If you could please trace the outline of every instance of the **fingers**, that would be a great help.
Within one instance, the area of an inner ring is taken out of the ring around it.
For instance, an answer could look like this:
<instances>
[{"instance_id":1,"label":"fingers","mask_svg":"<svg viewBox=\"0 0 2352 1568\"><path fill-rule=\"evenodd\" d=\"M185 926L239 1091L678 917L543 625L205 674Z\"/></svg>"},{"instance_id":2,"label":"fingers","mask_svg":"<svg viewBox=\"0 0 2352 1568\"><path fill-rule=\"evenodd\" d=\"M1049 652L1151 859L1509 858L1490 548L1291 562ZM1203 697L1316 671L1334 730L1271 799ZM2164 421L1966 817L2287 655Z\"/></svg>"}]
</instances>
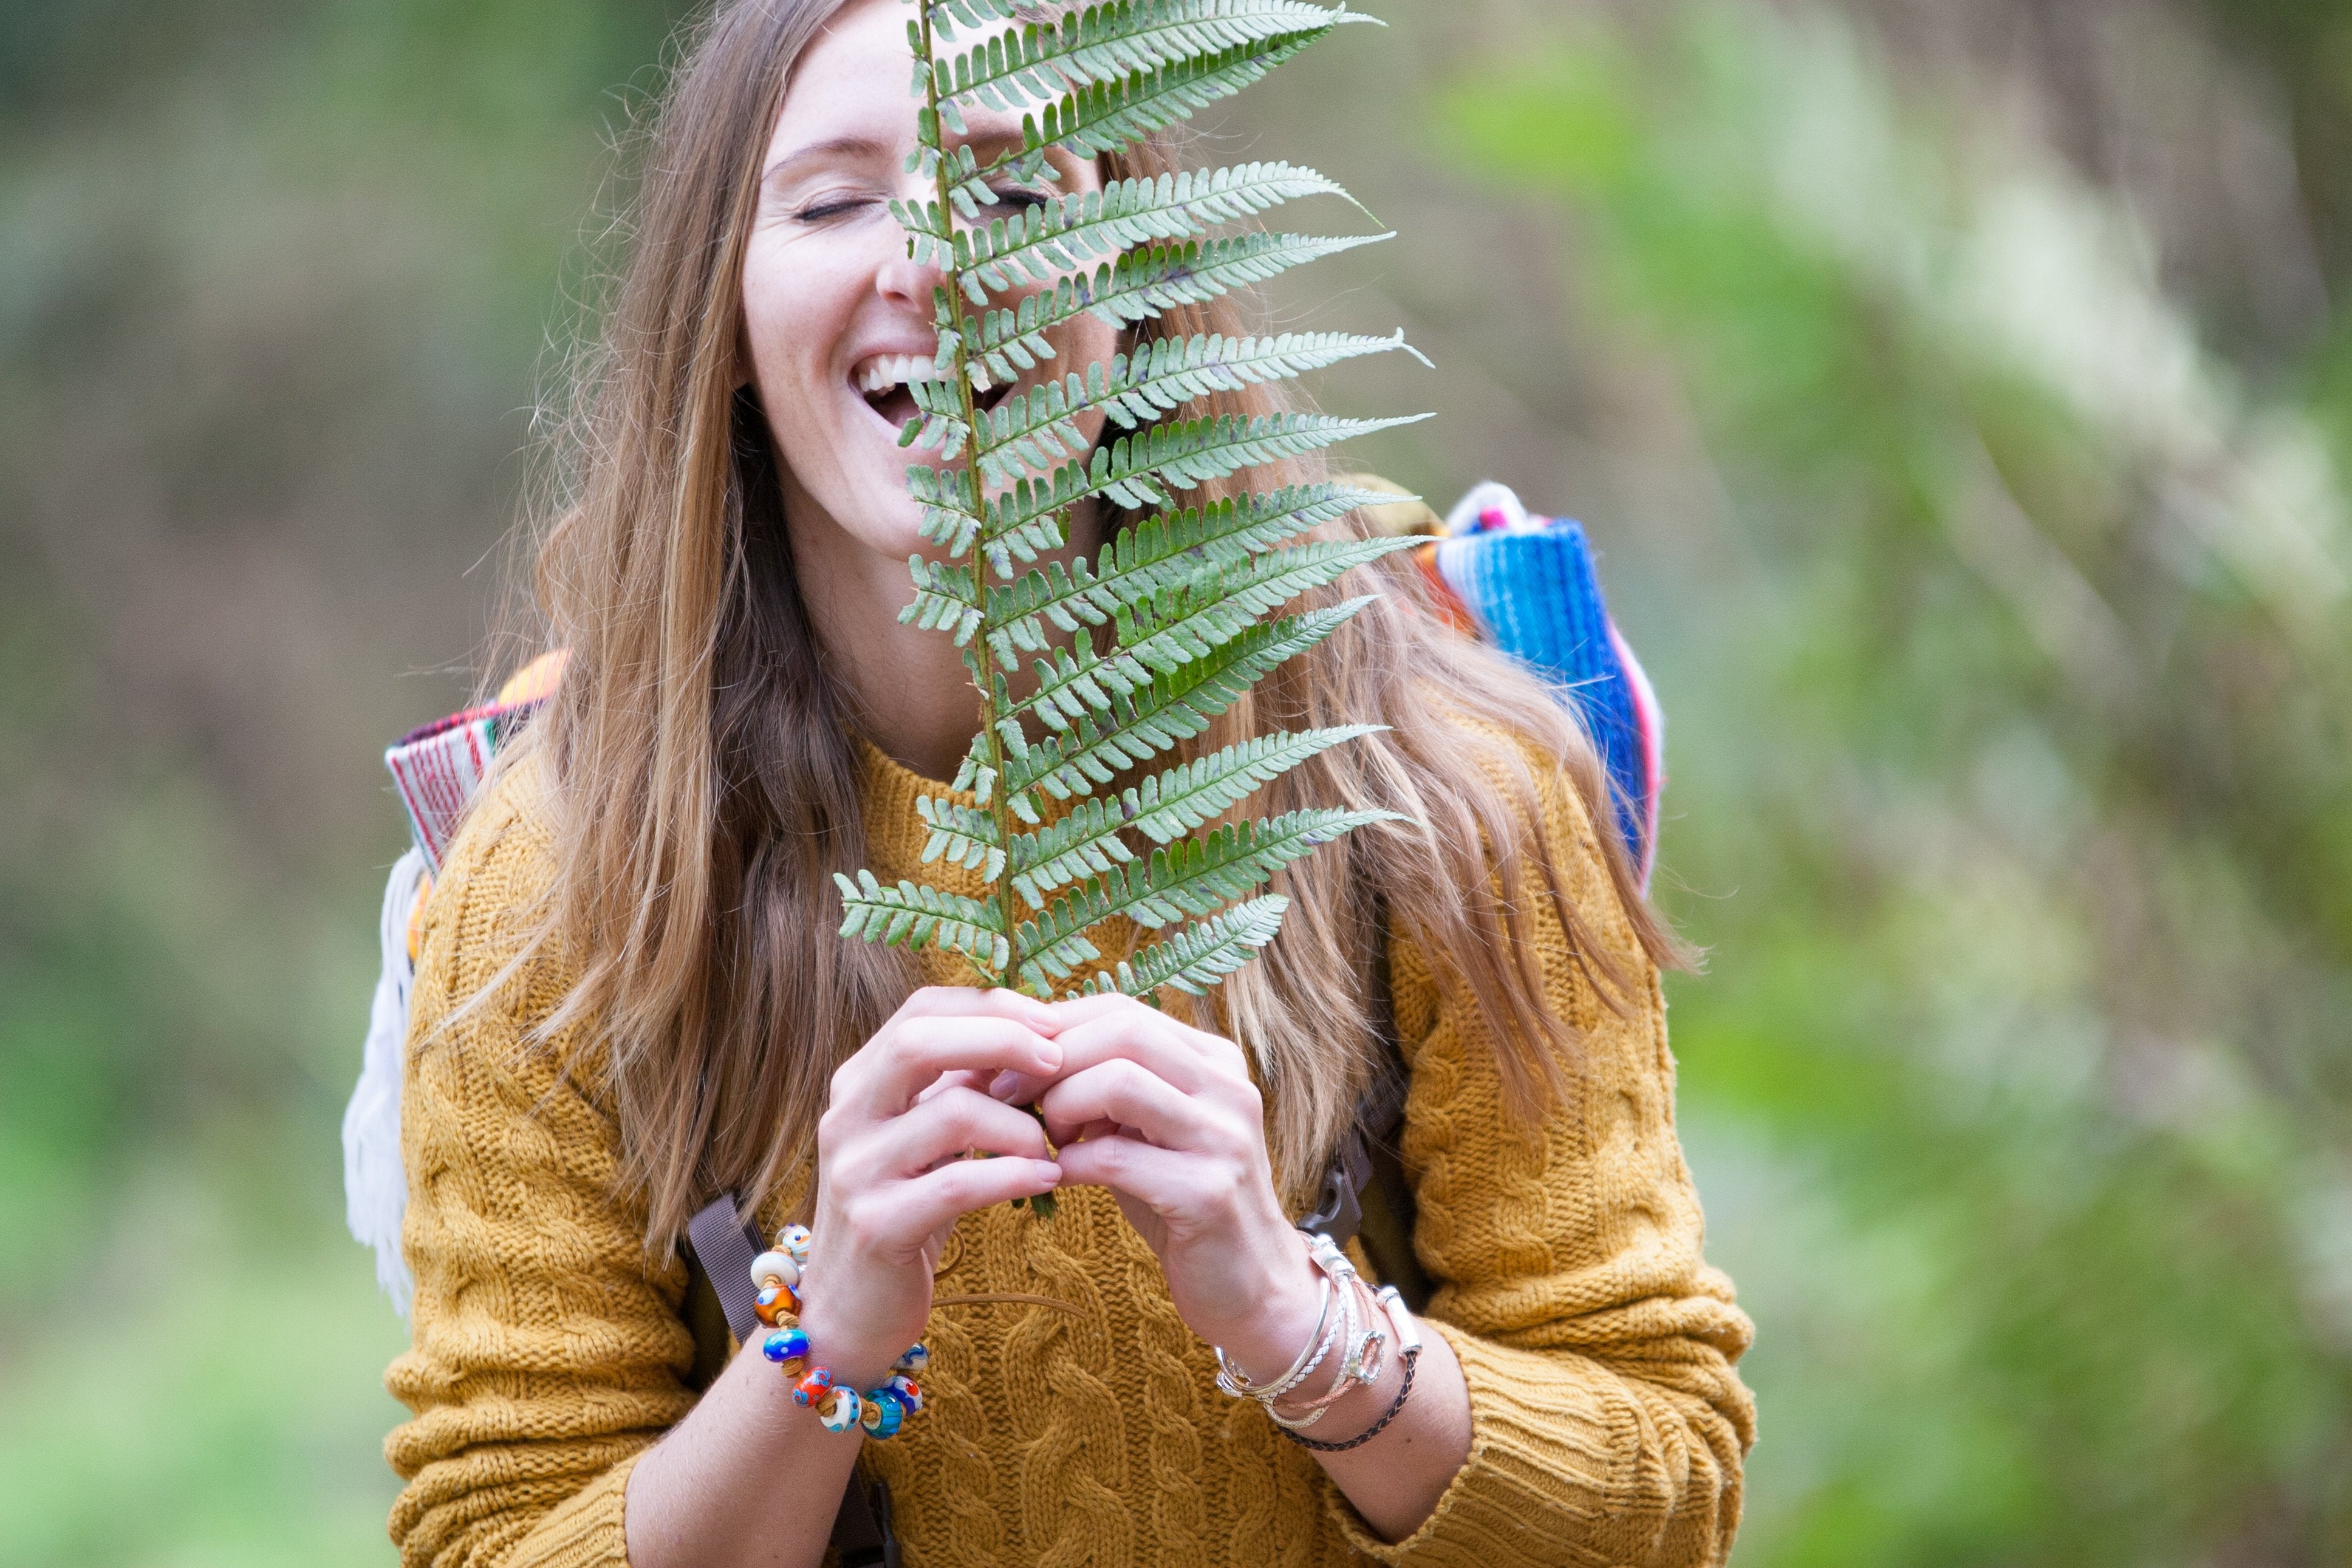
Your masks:
<instances>
[{"instance_id":1,"label":"fingers","mask_svg":"<svg viewBox=\"0 0 2352 1568\"><path fill-rule=\"evenodd\" d=\"M1055 1005L1057 1028L1055 1041L1062 1055L1058 1074L1042 1075L1013 1070L992 1080L988 1092L1013 1103L1038 1099L1054 1077L1066 1078L1105 1061L1123 1058L1136 1062L1186 1093L1249 1083L1247 1064L1238 1047L1222 1038L1184 1025L1129 997L1096 997Z\"/></svg>"},{"instance_id":2,"label":"fingers","mask_svg":"<svg viewBox=\"0 0 2352 1568\"><path fill-rule=\"evenodd\" d=\"M1049 1160L1017 1157L954 1160L931 1172L898 1186L892 1197L896 1220L906 1227L909 1234L926 1238L951 1224L968 1212L1017 1197L1027 1197L1053 1190L1065 1180L1060 1166Z\"/></svg>"},{"instance_id":3,"label":"fingers","mask_svg":"<svg viewBox=\"0 0 2352 1568\"><path fill-rule=\"evenodd\" d=\"M1245 1131L1236 1107L1204 1094L1189 1094L1131 1059L1115 1058L1066 1077L1051 1087L1037 1103L1045 1117L1045 1130L1057 1144L1071 1143L1103 1122L1134 1129L1152 1143L1165 1147L1223 1155L1239 1153L1256 1128L1254 1119Z\"/></svg>"},{"instance_id":4,"label":"fingers","mask_svg":"<svg viewBox=\"0 0 2352 1568\"><path fill-rule=\"evenodd\" d=\"M944 1160L975 1149L996 1155L1044 1160L1050 1158L1045 1131L1032 1115L970 1089L959 1089L923 1102L891 1124L886 1140L881 1140L888 1164L887 1176L911 1176L929 1169Z\"/></svg>"},{"instance_id":5,"label":"fingers","mask_svg":"<svg viewBox=\"0 0 2352 1568\"><path fill-rule=\"evenodd\" d=\"M1053 1190L1062 1180L1060 1167L1053 1161L1018 1157L958 1159L911 1179L878 1184L840 1198L836 1217L820 1231L829 1253L828 1268L843 1268L853 1260L912 1258L965 1213L1000 1202Z\"/></svg>"},{"instance_id":6,"label":"fingers","mask_svg":"<svg viewBox=\"0 0 2352 1568\"><path fill-rule=\"evenodd\" d=\"M835 1072L829 1114L875 1122L902 1113L945 1072L1014 1071L1047 1078L1060 1071L1061 1053L1050 1034L1056 1026L1046 1007L1017 993L933 988L917 992L857 1054Z\"/></svg>"},{"instance_id":7,"label":"fingers","mask_svg":"<svg viewBox=\"0 0 2352 1568\"><path fill-rule=\"evenodd\" d=\"M1061 1147L1058 1167L1063 1186L1100 1186L1131 1197L1162 1216L1204 1212L1232 1196L1230 1174L1223 1166L1128 1136L1109 1136Z\"/></svg>"}]
</instances>

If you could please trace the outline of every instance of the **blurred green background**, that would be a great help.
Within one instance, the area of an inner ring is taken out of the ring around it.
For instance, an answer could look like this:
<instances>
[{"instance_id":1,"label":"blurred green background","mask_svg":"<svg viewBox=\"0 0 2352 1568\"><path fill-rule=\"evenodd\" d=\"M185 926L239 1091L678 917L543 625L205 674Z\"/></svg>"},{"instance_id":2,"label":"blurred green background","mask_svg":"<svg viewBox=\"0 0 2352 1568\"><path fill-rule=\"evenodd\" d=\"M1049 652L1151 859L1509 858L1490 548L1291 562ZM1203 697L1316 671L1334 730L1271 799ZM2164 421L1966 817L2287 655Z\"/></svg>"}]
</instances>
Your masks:
<instances>
[{"instance_id":1,"label":"blurred green background","mask_svg":"<svg viewBox=\"0 0 2352 1568\"><path fill-rule=\"evenodd\" d=\"M1346 181L1401 237L1297 279L1270 304L1282 323L1410 332L1439 369L1381 368L1328 384L1334 408L1442 412L1359 456L1441 504L1487 476L1590 525L1613 599L1671 713L1663 902L1711 961L1672 984L1685 1136L1710 1211L1711 1246L1757 1320L1761 1429L1737 1561L1749 1564L2323 1564L2352 1555L2352 16L2312 0L1394 1L1211 121L1209 152L1297 157ZM404 1335L342 1225L337 1125L364 1029L381 873L404 842L377 750L469 692L547 381L579 320L624 183L609 152L641 107L679 9L650 0L10 0L0 7L0 1565L387 1563L381 1376Z\"/></svg>"}]
</instances>

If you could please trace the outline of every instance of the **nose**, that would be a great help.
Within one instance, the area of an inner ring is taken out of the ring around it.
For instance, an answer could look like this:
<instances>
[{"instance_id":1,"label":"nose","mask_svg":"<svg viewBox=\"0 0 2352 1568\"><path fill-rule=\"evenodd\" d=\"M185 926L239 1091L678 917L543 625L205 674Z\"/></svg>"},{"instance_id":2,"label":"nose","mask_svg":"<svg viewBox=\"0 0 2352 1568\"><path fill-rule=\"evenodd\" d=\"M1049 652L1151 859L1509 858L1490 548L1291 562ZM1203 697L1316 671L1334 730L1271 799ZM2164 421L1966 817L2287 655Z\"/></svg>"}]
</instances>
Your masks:
<instances>
[{"instance_id":1,"label":"nose","mask_svg":"<svg viewBox=\"0 0 2352 1568\"><path fill-rule=\"evenodd\" d=\"M934 294L943 274L935 264L915 262L905 254L902 239L901 247L877 268L875 279L876 291L891 306L910 309L928 322L934 316Z\"/></svg>"}]
</instances>

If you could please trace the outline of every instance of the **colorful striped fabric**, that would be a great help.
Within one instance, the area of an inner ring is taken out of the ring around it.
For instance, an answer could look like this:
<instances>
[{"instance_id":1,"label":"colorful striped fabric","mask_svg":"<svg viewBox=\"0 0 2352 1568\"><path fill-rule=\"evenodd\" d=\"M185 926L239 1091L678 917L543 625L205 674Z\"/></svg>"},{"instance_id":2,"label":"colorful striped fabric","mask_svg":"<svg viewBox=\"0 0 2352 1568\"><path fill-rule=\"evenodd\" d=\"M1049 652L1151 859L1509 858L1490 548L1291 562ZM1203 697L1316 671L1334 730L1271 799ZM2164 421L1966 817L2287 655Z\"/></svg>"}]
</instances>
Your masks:
<instances>
[{"instance_id":1,"label":"colorful striped fabric","mask_svg":"<svg viewBox=\"0 0 2352 1568\"><path fill-rule=\"evenodd\" d=\"M438 870L465 810L487 776L499 742L555 689L565 656L561 649L537 658L509 681L491 703L455 714L410 732L385 751L384 759L408 819L412 840L431 871Z\"/></svg>"},{"instance_id":2,"label":"colorful striped fabric","mask_svg":"<svg viewBox=\"0 0 2352 1568\"><path fill-rule=\"evenodd\" d=\"M1423 570L1458 622L1559 685L1582 714L1606 764L1617 819L1646 889L1654 862L1664 773L1663 714L1643 670L1608 615L1587 538L1578 522L1530 515L1509 487L1490 481L1470 491L1448 516L1445 537L1418 552Z\"/></svg>"}]
</instances>

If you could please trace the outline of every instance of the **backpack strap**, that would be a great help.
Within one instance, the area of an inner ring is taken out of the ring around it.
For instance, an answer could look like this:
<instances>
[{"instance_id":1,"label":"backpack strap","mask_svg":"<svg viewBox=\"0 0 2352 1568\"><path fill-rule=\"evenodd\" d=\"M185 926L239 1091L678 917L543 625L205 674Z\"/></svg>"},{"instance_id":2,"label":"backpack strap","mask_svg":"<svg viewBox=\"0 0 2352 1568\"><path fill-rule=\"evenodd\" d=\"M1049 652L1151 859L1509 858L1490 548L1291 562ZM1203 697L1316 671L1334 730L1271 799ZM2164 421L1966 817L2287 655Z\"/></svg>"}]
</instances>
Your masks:
<instances>
[{"instance_id":1,"label":"backpack strap","mask_svg":"<svg viewBox=\"0 0 2352 1568\"><path fill-rule=\"evenodd\" d=\"M1400 1155L1410 1076L1389 1009L1390 967L1383 949L1374 977L1375 1029L1381 1047L1381 1061L1358 1105L1354 1121L1326 1172L1314 1209L1297 1222L1300 1228L1326 1235L1341 1247L1356 1240L1380 1282L1396 1286L1410 1310L1417 1313L1424 1308L1433 1289L1412 1245L1418 1206Z\"/></svg>"}]
</instances>

